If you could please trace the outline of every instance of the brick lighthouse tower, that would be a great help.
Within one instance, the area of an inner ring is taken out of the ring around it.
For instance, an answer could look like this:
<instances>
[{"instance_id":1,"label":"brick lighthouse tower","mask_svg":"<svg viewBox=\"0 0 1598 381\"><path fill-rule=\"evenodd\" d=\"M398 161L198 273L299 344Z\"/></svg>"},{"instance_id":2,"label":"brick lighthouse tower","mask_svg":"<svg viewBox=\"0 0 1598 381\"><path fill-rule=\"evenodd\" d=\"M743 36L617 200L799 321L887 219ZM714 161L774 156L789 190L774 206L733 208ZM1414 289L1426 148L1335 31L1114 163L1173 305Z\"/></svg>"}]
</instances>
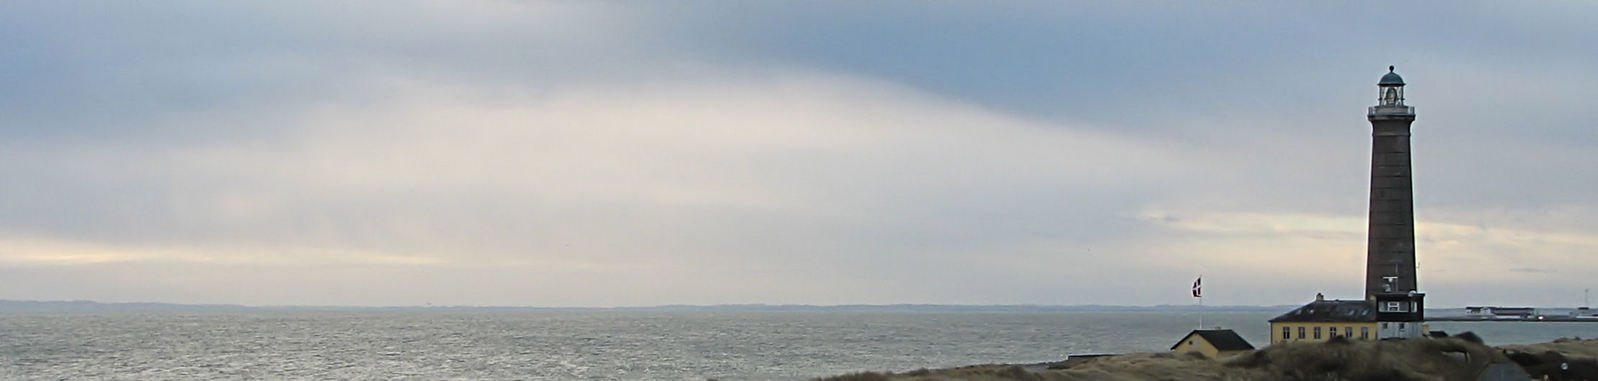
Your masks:
<instances>
[{"instance_id":1,"label":"brick lighthouse tower","mask_svg":"<svg viewBox=\"0 0 1598 381\"><path fill-rule=\"evenodd\" d=\"M1405 83L1390 65L1389 72L1380 79L1378 104L1368 108L1368 117L1373 129L1373 138L1365 295L1367 299L1376 303L1378 321L1383 322L1380 337L1415 337L1421 334L1420 324L1424 319L1423 293L1418 292L1416 264L1410 143L1411 125L1415 118L1414 108L1405 104L1404 89Z\"/></svg>"},{"instance_id":2,"label":"brick lighthouse tower","mask_svg":"<svg viewBox=\"0 0 1598 381\"><path fill-rule=\"evenodd\" d=\"M1270 320L1272 343L1332 340L1336 337L1365 340L1398 339L1421 337L1427 333L1424 315L1424 293L1419 292L1417 278L1410 149L1411 125L1415 118L1414 108L1405 104L1404 80L1390 68L1378 83L1378 104L1368 108L1367 117L1372 126L1372 156L1367 256L1364 298L1356 300L1332 300L1318 293L1314 301Z\"/></svg>"}]
</instances>

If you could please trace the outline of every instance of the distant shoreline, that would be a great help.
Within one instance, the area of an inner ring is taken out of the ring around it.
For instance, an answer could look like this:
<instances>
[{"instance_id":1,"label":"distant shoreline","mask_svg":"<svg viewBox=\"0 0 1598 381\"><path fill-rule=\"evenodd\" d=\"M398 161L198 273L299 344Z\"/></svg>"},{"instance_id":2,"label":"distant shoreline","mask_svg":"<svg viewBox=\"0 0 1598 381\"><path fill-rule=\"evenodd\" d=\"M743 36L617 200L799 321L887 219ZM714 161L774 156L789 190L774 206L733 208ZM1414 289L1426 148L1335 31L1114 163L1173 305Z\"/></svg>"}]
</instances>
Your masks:
<instances>
[{"instance_id":1,"label":"distant shoreline","mask_svg":"<svg viewBox=\"0 0 1598 381\"><path fill-rule=\"evenodd\" d=\"M792 304L723 304L693 305L677 304L638 306L526 306L492 305L261 305L151 302L105 302L85 300L16 300L0 299L0 311L14 310L19 308L36 309L42 308L153 309L311 309L364 310L445 309L530 310L575 311L643 310L652 311L670 310L755 311L884 311L888 312L907 311L957 312L962 311L987 312L1047 312L1056 311L1079 312L1137 312L1141 311L1164 312L1284 312L1298 305L1107 305L1094 304L1072 305L1018 304L922 304L914 303L892 304L852 304L830 305ZM1428 312L1447 313L1463 309L1465 307L1429 308ZM1561 310L1561 306L1548 309Z\"/></svg>"},{"instance_id":2,"label":"distant shoreline","mask_svg":"<svg viewBox=\"0 0 1598 381\"><path fill-rule=\"evenodd\" d=\"M1202 311L1206 313L1266 313L1287 310L1293 306L1214 306L1170 305L1138 306L1092 305L955 305L933 304L858 304L836 305L768 304L676 305L599 307L490 306L456 305L388 306L283 305L194 304L143 302L52 301L0 300L0 312L29 311L138 311L171 310L190 311L213 310L217 311L246 310L389 311L433 311L456 310L511 311L579 311L712 312L908 312L953 313L964 312L979 313L1002 312L1193 312Z\"/></svg>"}]
</instances>

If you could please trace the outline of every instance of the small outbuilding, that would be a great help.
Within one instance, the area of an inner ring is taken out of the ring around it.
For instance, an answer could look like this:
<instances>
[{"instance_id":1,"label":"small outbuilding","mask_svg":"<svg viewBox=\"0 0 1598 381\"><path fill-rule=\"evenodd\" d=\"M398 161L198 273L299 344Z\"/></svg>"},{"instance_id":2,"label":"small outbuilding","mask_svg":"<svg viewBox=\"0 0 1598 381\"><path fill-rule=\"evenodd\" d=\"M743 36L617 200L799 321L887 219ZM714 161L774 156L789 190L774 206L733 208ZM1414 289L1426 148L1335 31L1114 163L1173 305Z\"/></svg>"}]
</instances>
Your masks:
<instances>
[{"instance_id":1,"label":"small outbuilding","mask_svg":"<svg viewBox=\"0 0 1598 381\"><path fill-rule=\"evenodd\" d=\"M1216 359L1254 350L1253 346L1231 329L1215 329L1213 330L1194 330L1185 336L1171 347L1172 351L1178 354L1193 352L1198 352L1209 358Z\"/></svg>"}]
</instances>

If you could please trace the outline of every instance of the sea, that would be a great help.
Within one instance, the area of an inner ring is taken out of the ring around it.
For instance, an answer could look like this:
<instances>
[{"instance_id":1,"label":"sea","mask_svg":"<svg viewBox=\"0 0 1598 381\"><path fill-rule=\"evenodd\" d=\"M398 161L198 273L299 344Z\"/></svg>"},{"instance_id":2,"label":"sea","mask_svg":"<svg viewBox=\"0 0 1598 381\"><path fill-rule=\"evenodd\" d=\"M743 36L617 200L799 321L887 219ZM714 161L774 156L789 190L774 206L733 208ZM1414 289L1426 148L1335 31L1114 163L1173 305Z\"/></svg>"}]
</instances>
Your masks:
<instances>
[{"instance_id":1,"label":"sea","mask_svg":"<svg viewBox=\"0 0 1598 381\"><path fill-rule=\"evenodd\" d=\"M899 371L992 363L1034 363L1060 360L1070 354L1164 351L1198 325L1234 329L1257 346L1268 343L1268 320L1281 311L1221 312L1165 311L1045 311L871 312L829 311L670 311L332 310L289 310L215 312L125 311L54 312L0 312L0 380L207 380L230 379L390 380L799 380L864 371ZM1455 333L1472 330L1494 345L1543 342L1562 337L1598 337L1598 323L1434 322L1431 329Z\"/></svg>"}]
</instances>

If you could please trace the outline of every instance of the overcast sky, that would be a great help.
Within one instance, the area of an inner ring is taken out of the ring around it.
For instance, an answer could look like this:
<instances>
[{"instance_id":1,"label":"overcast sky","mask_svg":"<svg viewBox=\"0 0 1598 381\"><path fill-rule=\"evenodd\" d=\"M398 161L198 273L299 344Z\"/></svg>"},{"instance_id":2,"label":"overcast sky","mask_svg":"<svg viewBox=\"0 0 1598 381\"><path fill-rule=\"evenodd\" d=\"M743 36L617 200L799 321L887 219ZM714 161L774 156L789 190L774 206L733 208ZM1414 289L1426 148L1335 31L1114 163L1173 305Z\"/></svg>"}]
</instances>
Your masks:
<instances>
[{"instance_id":1,"label":"overcast sky","mask_svg":"<svg viewBox=\"0 0 1598 381\"><path fill-rule=\"evenodd\" d=\"M1363 289L1370 127L1364 114L1388 65L1396 65L1418 114L1413 137L1420 286L1434 306L1481 304L1573 306L1598 282L1598 69L1598 5L1590 2L1287 3L1083 2L470 2L116 2L0 1L0 299L135 301L269 305L481 305L612 306L733 303L1190 304L1189 284L1203 273L1207 304L1294 304L1314 297L1359 298Z\"/></svg>"}]
</instances>

